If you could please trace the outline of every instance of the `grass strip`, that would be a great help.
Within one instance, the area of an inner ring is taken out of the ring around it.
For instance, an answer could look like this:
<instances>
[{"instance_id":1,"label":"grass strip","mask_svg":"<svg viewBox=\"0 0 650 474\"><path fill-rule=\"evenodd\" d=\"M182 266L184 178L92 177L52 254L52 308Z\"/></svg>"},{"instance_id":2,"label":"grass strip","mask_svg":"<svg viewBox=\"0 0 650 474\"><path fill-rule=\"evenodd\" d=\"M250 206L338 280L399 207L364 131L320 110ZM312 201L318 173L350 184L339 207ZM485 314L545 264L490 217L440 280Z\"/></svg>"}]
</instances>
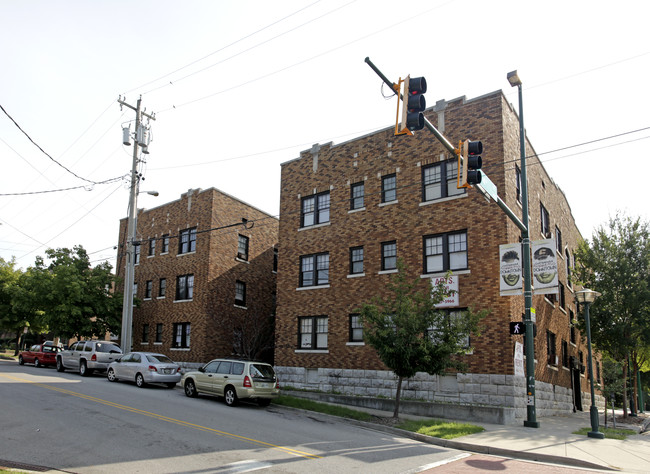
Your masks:
<instances>
[{"instance_id":1,"label":"grass strip","mask_svg":"<svg viewBox=\"0 0 650 474\"><path fill-rule=\"evenodd\" d=\"M628 436L637 434L637 432L633 430L627 429L612 428L608 427L599 426L599 431L603 433L607 439L625 440ZM592 431L591 427L586 427L573 432L573 434L582 435L586 435Z\"/></svg>"},{"instance_id":2,"label":"grass strip","mask_svg":"<svg viewBox=\"0 0 650 474\"><path fill-rule=\"evenodd\" d=\"M443 439L451 439L467 435L484 431L483 427L469 424L452 422L433 419L427 419L423 420L404 420L393 425L397 428ZM273 400L274 404L280 405L352 419L361 421L374 422L378 421L377 417L362 411L353 410L349 408L297 397L283 395Z\"/></svg>"}]
</instances>

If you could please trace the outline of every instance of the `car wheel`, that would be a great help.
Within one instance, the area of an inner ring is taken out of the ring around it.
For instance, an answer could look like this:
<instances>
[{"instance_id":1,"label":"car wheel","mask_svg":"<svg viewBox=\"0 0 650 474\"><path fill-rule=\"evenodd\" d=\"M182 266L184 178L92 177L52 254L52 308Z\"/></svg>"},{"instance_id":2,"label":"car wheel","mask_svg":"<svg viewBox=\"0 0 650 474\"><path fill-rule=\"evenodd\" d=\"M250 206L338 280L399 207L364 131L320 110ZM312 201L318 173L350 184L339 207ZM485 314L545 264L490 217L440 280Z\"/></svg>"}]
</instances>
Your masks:
<instances>
[{"instance_id":1,"label":"car wheel","mask_svg":"<svg viewBox=\"0 0 650 474\"><path fill-rule=\"evenodd\" d=\"M172 389L174 389L176 387L176 383L174 382L170 382L166 383L167 388Z\"/></svg>"},{"instance_id":2,"label":"car wheel","mask_svg":"<svg viewBox=\"0 0 650 474\"><path fill-rule=\"evenodd\" d=\"M271 399L258 399L258 405L261 407L266 407L270 405L271 401Z\"/></svg>"},{"instance_id":3,"label":"car wheel","mask_svg":"<svg viewBox=\"0 0 650 474\"><path fill-rule=\"evenodd\" d=\"M142 374L138 373L135 378L136 385L140 388L141 388L145 387L146 383L145 384L144 378Z\"/></svg>"},{"instance_id":4,"label":"car wheel","mask_svg":"<svg viewBox=\"0 0 650 474\"><path fill-rule=\"evenodd\" d=\"M19 357L18 361L19 365L24 365L24 361L22 356L19 356Z\"/></svg>"},{"instance_id":5,"label":"car wheel","mask_svg":"<svg viewBox=\"0 0 650 474\"><path fill-rule=\"evenodd\" d=\"M59 372L64 372L65 368L62 362L61 358L57 358L56 365L56 370Z\"/></svg>"},{"instance_id":6,"label":"car wheel","mask_svg":"<svg viewBox=\"0 0 650 474\"><path fill-rule=\"evenodd\" d=\"M232 386L227 386L224 392L224 396L225 402L227 406L236 406L238 402L238 399L235 388Z\"/></svg>"},{"instance_id":7,"label":"car wheel","mask_svg":"<svg viewBox=\"0 0 650 474\"><path fill-rule=\"evenodd\" d=\"M92 370L87 368L87 362L85 361L81 361L79 371L81 376L89 376L92 374Z\"/></svg>"},{"instance_id":8,"label":"car wheel","mask_svg":"<svg viewBox=\"0 0 650 474\"><path fill-rule=\"evenodd\" d=\"M34 364L35 368L39 368L40 366L39 360L36 358L35 357Z\"/></svg>"},{"instance_id":9,"label":"car wheel","mask_svg":"<svg viewBox=\"0 0 650 474\"><path fill-rule=\"evenodd\" d=\"M116 382L117 380L116 373L115 375L114 369L110 368L107 373L107 379L111 382Z\"/></svg>"},{"instance_id":10,"label":"car wheel","mask_svg":"<svg viewBox=\"0 0 650 474\"><path fill-rule=\"evenodd\" d=\"M187 397L196 398L198 395L194 382L190 379L191 380L187 380L184 387L184 391Z\"/></svg>"}]
</instances>

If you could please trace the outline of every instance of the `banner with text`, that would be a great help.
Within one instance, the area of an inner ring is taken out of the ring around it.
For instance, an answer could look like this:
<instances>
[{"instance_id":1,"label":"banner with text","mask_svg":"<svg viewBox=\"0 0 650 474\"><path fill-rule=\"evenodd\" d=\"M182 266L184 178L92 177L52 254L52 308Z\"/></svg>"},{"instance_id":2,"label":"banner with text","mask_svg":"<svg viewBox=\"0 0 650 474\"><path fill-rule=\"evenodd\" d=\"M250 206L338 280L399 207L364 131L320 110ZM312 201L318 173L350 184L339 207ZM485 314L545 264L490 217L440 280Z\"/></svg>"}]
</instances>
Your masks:
<instances>
[{"instance_id":1,"label":"banner with text","mask_svg":"<svg viewBox=\"0 0 650 474\"><path fill-rule=\"evenodd\" d=\"M522 247L519 242L514 244L504 244L499 246L500 268L500 295L503 296L517 295L522 294L523 283L522 272Z\"/></svg>"},{"instance_id":2,"label":"banner with text","mask_svg":"<svg viewBox=\"0 0 650 474\"><path fill-rule=\"evenodd\" d=\"M558 294L558 272L557 259L555 251L555 239L547 239L532 242L532 266L534 294Z\"/></svg>"},{"instance_id":3,"label":"banner with text","mask_svg":"<svg viewBox=\"0 0 650 474\"><path fill-rule=\"evenodd\" d=\"M430 280L434 288L441 282L444 284L446 291L448 295L443 301L436 305L436 308L455 307L459 306L459 296L458 291L459 287L458 282L458 276L454 275L451 275L447 277L435 277Z\"/></svg>"}]
</instances>

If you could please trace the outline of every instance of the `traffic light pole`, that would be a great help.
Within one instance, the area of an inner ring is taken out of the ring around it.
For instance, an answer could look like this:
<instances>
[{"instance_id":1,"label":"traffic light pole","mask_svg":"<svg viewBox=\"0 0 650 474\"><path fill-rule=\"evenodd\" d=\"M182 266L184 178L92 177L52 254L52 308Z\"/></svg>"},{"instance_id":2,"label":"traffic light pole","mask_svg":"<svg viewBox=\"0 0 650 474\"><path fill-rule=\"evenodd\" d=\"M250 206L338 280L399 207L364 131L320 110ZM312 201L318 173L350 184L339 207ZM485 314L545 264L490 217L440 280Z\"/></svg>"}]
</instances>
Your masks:
<instances>
[{"instance_id":1,"label":"traffic light pole","mask_svg":"<svg viewBox=\"0 0 650 474\"><path fill-rule=\"evenodd\" d=\"M519 105L521 175L522 209L522 222L499 196L494 193L489 195L521 231L524 274L525 329L526 379L527 397L526 401L527 411L527 418L524 422L524 426L537 428L541 425L536 420L535 400L534 349L534 339L532 315L532 287L530 261L530 250L527 183L526 172L525 139L523 116L521 84L519 87ZM456 154L456 149L436 128L425 116L424 121L425 126L451 154ZM400 95L392 82L366 56L365 61L373 70L391 89L396 94Z\"/></svg>"}]
</instances>

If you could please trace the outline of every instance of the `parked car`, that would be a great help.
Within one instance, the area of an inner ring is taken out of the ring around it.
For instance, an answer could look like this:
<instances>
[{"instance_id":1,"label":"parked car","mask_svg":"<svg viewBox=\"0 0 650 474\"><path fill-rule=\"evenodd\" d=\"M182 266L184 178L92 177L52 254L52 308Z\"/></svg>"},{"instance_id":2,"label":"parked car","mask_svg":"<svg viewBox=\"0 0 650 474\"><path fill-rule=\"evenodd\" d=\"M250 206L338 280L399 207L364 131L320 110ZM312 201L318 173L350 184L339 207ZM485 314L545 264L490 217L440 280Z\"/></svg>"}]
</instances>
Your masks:
<instances>
[{"instance_id":1,"label":"parked car","mask_svg":"<svg viewBox=\"0 0 650 474\"><path fill-rule=\"evenodd\" d=\"M222 359L216 359L209 362L198 370L185 373L181 380L181 384L187 397L196 397L200 393L215 395L223 398L228 406L235 406L239 400L246 399L254 400L261 406L268 406L273 398L277 397L280 391L278 379L272 366L266 363L244 360Z\"/></svg>"},{"instance_id":2,"label":"parked car","mask_svg":"<svg viewBox=\"0 0 650 474\"><path fill-rule=\"evenodd\" d=\"M88 340L90 341L79 341L72 344L69 349L59 352L56 357L56 365L57 371L62 372L67 369L72 370L79 371L80 375L85 376L91 375L95 370L106 371L110 363L122 355L122 350L117 344L110 341Z\"/></svg>"},{"instance_id":3,"label":"parked car","mask_svg":"<svg viewBox=\"0 0 650 474\"><path fill-rule=\"evenodd\" d=\"M165 384L169 389L174 388L181 378L181 370L179 365L174 362L168 357L162 354L145 352L131 352L124 355L109 364L107 372L108 381L115 382L120 379L134 381L138 387L143 387L147 384L154 383L160 383Z\"/></svg>"},{"instance_id":4,"label":"parked car","mask_svg":"<svg viewBox=\"0 0 650 474\"><path fill-rule=\"evenodd\" d=\"M35 367L46 366L56 366L56 354L62 350L59 347L47 344L34 344L27 351L22 351L19 355L18 361L20 365L27 363L33 363Z\"/></svg>"}]
</instances>

